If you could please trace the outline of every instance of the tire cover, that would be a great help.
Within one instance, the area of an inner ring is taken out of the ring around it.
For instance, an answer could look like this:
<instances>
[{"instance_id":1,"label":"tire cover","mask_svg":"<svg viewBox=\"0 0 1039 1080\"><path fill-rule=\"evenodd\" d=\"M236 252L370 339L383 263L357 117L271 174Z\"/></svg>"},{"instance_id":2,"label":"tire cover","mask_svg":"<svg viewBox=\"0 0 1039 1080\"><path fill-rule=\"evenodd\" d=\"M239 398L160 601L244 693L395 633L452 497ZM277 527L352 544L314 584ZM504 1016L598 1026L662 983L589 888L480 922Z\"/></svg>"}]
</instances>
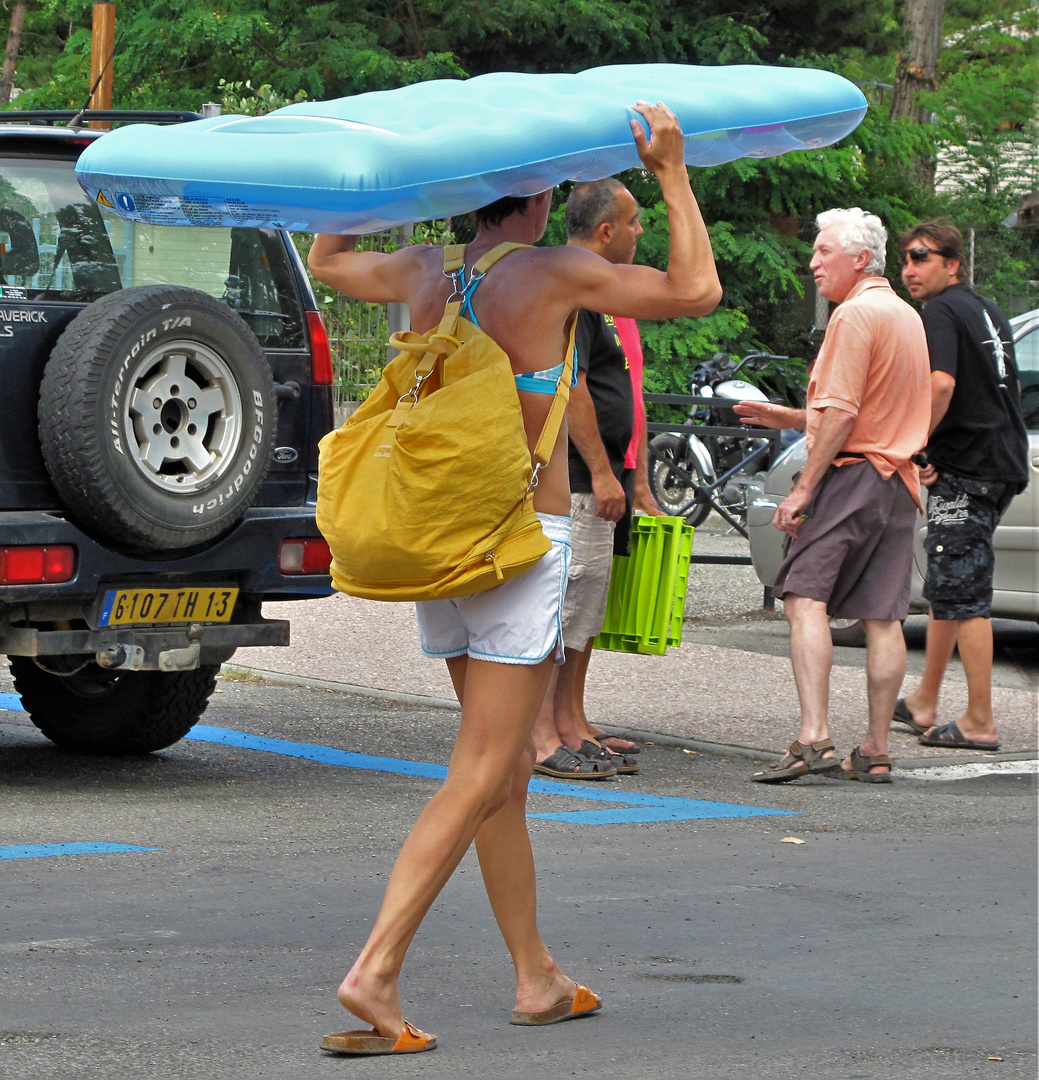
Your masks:
<instances>
[{"instance_id":1,"label":"tire cover","mask_svg":"<svg viewBox=\"0 0 1039 1080\"><path fill-rule=\"evenodd\" d=\"M134 553L160 554L201 545L225 533L255 500L270 462L277 431L277 408L271 372L256 336L235 312L206 293L173 286L144 286L112 293L81 311L60 337L45 368L38 411L40 443L49 476L71 515L91 536Z\"/></svg>"}]
</instances>

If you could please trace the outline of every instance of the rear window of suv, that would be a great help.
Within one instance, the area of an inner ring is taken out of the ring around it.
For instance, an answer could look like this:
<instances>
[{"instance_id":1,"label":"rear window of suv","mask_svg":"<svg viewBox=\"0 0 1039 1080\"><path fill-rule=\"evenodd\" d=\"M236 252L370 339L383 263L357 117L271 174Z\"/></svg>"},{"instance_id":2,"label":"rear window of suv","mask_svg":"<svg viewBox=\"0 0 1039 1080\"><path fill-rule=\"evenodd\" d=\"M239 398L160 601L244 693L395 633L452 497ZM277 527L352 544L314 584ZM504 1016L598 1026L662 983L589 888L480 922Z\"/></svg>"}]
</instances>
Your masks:
<instances>
[{"instance_id":1,"label":"rear window of suv","mask_svg":"<svg viewBox=\"0 0 1039 1080\"><path fill-rule=\"evenodd\" d=\"M73 161L0 156L0 291L18 299L88 303L116 290L138 285L171 284L191 287L210 294L238 312L266 348L299 348L304 341L299 308L282 236L275 231L250 228L192 228L149 225L124 221L85 193L75 178Z\"/></svg>"}]
</instances>

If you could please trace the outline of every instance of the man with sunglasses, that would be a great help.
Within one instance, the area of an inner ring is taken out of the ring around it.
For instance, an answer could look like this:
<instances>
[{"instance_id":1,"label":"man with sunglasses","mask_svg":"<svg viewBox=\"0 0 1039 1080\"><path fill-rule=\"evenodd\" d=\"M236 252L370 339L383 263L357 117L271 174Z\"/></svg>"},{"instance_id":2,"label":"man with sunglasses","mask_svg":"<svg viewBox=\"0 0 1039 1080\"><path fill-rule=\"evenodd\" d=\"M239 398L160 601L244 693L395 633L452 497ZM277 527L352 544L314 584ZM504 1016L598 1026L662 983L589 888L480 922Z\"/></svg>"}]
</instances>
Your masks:
<instances>
[{"instance_id":1,"label":"man with sunglasses","mask_svg":"<svg viewBox=\"0 0 1039 1080\"><path fill-rule=\"evenodd\" d=\"M953 225L926 221L902 235L903 281L913 298L925 304L923 314L931 371L932 416L922 482L929 487L927 551L928 563L923 595L931 602L924 675L916 691L897 702L893 719L913 729L922 745L994 751L1000 747L991 705L992 633L990 617L994 568L993 531L1013 497L1027 486L1027 434L1020 406L1020 384L1009 322L994 302L978 295L963 279L962 235ZM968 708L958 720L936 727L938 697L945 669L957 644L968 686Z\"/></svg>"}]
</instances>

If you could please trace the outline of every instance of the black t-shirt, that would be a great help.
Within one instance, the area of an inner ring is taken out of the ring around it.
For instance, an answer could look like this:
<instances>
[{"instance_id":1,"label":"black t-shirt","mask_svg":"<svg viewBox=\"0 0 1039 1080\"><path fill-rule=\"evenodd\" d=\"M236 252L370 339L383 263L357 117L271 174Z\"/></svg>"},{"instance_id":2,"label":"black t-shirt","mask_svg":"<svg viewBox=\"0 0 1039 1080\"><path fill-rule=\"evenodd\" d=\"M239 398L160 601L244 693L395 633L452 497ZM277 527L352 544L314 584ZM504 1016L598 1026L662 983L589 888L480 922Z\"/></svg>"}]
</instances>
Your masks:
<instances>
[{"instance_id":1,"label":"black t-shirt","mask_svg":"<svg viewBox=\"0 0 1039 1080\"><path fill-rule=\"evenodd\" d=\"M946 372L957 380L947 412L930 437L926 454L936 467L970 477L1006 482L1023 490L1028 481L1027 460L1027 434L1020 406L1020 383L1009 324L997 305L963 284L953 284L925 305L922 315L927 338L931 371Z\"/></svg>"},{"instance_id":2,"label":"black t-shirt","mask_svg":"<svg viewBox=\"0 0 1039 1080\"><path fill-rule=\"evenodd\" d=\"M582 309L579 313L575 337L578 366L587 375L587 386L595 408L600 436L615 476L621 478L626 451L632 437L634 421L634 400L629 366L612 317ZM570 441L568 446L570 485L573 492L588 493L592 491L591 475L576 446Z\"/></svg>"}]
</instances>

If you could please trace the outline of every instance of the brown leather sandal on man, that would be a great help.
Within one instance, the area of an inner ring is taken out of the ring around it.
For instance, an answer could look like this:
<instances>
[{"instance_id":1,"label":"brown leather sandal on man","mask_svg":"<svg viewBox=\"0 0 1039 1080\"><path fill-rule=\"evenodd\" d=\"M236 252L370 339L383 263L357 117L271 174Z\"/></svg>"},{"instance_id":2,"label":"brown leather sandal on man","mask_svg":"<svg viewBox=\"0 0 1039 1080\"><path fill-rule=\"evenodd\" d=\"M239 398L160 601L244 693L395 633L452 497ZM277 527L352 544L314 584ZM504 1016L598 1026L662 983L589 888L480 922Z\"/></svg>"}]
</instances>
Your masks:
<instances>
[{"instance_id":1,"label":"brown leather sandal on man","mask_svg":"<svg viewBox=\"0 0 1039 1080\"><path fill-rule=\"evenodd\" d=\"M751 778L753 782L764 783L784 783L809 774L824 775L842 770L840 760L836 757L834 744L831 739L825 739L807 745L795 739L783 757L769 764L765 769L754 773ZM828 752L832 755L828 757L822 756Z\"/></svg>"},{"instance_id":2,"label":"brown leather sandal on man","mask_svg":"<svg viewBox=\"0 0 1039 1080\"><path fill-rule=\"evenodd\" d=\"M892 783L893 760L887 754L881 755L867 756L860 753L860 749L857 745L849 755L851 769L845 770L842 764L839 772L845 779L859 781L867 783ZM886 767L887 771L874 773L869 770L879 767Z\"/></svg>"}]
</instances>

